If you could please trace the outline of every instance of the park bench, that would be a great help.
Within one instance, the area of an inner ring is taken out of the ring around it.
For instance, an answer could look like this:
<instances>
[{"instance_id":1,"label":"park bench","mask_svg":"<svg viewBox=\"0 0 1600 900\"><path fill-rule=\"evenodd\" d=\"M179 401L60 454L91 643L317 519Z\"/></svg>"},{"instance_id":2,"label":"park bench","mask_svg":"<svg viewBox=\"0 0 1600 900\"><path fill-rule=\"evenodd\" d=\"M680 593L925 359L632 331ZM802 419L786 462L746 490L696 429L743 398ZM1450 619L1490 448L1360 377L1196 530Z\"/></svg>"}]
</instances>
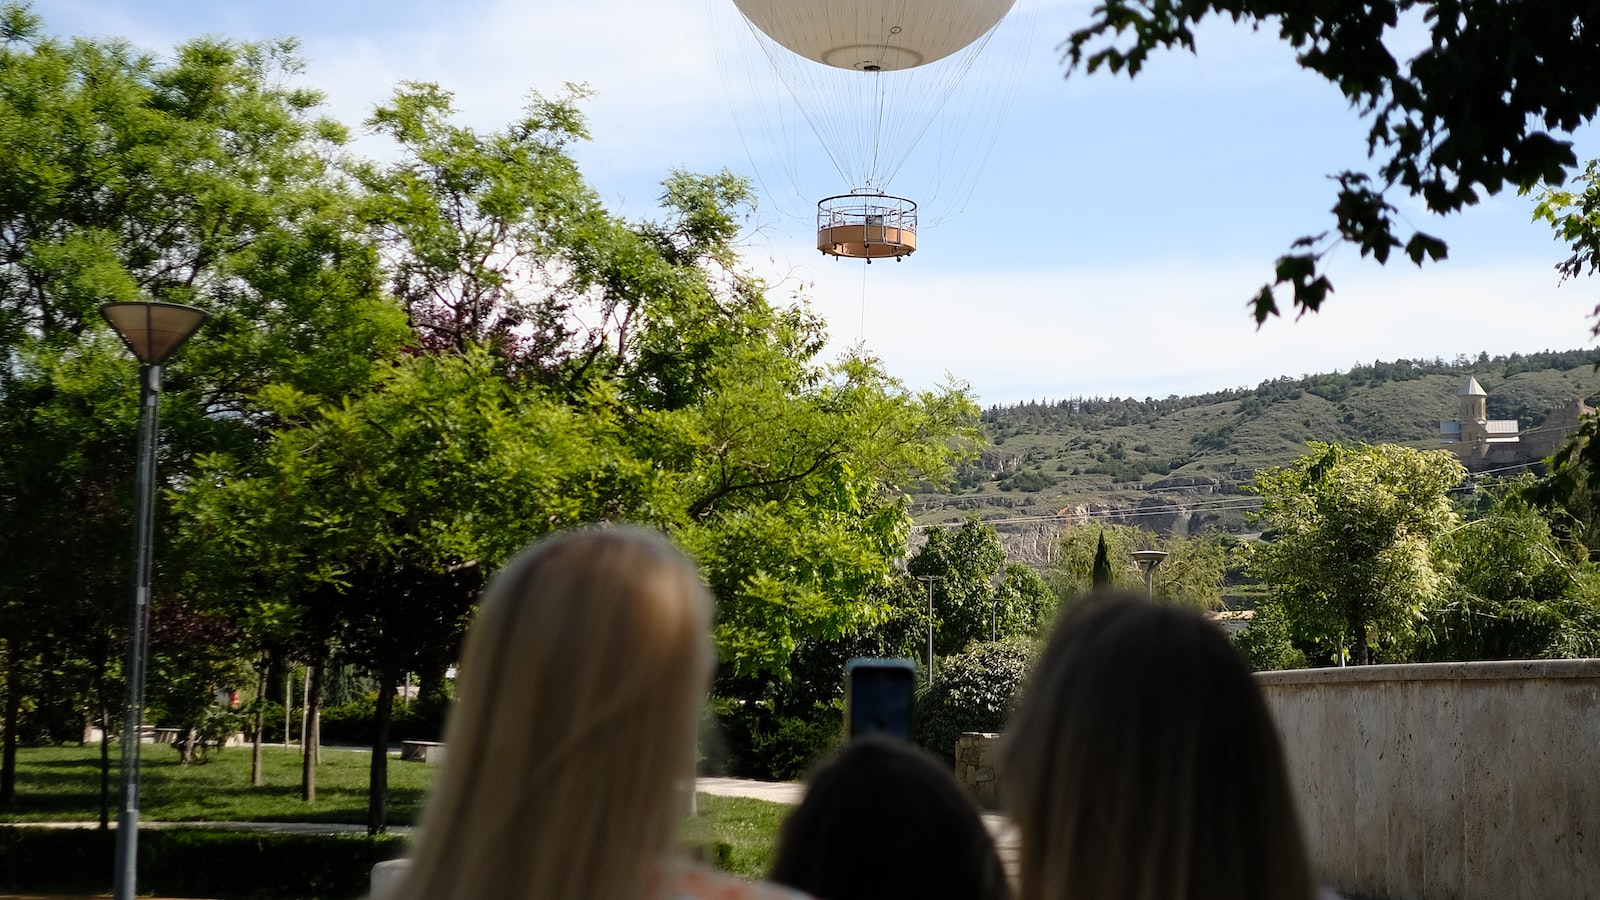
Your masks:
<instances>
[{"instance_id":1,"label":"park bench","mask_svg":"<svg viewBox=\"0 0 1600 900\"><path fill-rule=\"evenodd\" d=\"M437 765L444 760L445 745L439 742L406 740L402 742L401 760L420 762Z\"/></svg>"}]
</instances>

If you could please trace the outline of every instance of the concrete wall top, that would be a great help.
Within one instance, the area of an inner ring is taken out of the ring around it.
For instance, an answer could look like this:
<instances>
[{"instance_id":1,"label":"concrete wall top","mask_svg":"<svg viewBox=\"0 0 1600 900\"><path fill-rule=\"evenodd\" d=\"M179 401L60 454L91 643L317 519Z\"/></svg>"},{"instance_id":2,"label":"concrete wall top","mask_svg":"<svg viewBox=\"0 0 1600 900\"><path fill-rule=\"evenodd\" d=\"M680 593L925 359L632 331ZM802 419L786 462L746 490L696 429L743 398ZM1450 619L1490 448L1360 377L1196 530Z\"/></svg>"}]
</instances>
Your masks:
<instances>
[{"instance_id":1,"label":"concrete wall top","mask_svg":"<svg viewBox=\"0 0 1600 900\"><path fill-rule=\"evenodd\" d=\"M1537 679L1600 678L1600 659L1564 659L1560 660L1519 660L1335 667L1272 671L1256 673L1257 680L1263 687L1309 684L1332 686L1342 684L1374 682Z\"/></svg>"}]
</instances>

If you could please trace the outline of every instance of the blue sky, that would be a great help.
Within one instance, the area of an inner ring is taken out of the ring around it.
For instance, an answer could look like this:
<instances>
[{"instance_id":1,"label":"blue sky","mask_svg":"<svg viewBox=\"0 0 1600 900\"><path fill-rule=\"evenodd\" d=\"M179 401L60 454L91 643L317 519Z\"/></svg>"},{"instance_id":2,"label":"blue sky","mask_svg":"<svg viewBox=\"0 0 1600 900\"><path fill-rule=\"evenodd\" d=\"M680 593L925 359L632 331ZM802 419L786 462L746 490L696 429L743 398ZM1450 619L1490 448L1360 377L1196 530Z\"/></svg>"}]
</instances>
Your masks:
<instances>
[{"instance_id":1,"label":"blue sky","mask_svg":"<svg viewBox=\"0 0 1600 900\"><path fill-rule=\"evenodd\" d=\"M750 225L748 263L773 283L775 300L799 293L828 320L837 348L860 341L910 386L930 388L948 375L969 382L985 404L1080 395L1165 396L1251 384L1270 377L1346 368L1356 361L1588 347L1590 314L1600 296L1593 281L1558 284L1553 265L1565 255L1546 227L1530 222L1532 200L1504 193L1462 214L1437 220L1407 198L1395 198L1406 222L1450 241L1451 259L1420 271L1406 261L1381 267L1345 247L1335 252L1328 271L1337 289L1323 313L1255 328L1244 305L1292 239L1331 226L1332 171L1366 168L1363 125L1334 87L1295 67L1291 52L1270 35L1218 21L1200 30L1198 54L1160 54L1135 81L1100 74L1063 80L1055 45L1090 15L1091 3L1020 0L1027 27L1002 46L1020 61L1009 114L996 128L994 148L960 214L923 225L917 255L900 265L833 261L815 253L811 222L789 214L795 195L823 197L850 187L822 175L784 184L752 127L747 72L729 54L725 0L585 0L567 5L527 0L257 2L150 0L37 0L34 7L59 34L119 35L158 53L199 33L245 38L297 35L307 60L306 82L327 92L329 113L355 125L403 79L434 81L455 92L465 122L491 129L512 119L530 87L552 94L565 82L587 82L597 93L587 106L594 140L576 151L589 179L613 207L631 216L649 216L661 179L671 167L756 173L781 194L762 204ZM1591 125L1575 137L1580 160L1600 156L1600 133ZM385 148L368 138L359 150L380 155Z\"/></svg>"}]
</instances>

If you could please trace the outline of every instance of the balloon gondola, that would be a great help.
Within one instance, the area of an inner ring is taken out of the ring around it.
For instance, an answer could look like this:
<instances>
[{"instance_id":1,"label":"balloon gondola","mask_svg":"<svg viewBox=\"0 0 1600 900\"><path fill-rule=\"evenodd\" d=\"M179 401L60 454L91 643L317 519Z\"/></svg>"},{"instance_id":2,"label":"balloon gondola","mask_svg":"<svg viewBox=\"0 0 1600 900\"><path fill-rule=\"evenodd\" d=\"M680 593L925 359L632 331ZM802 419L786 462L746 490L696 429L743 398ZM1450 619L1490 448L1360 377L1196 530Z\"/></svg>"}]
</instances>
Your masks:
<instances>
[{"instance_id":1,"label":"balloon gondola","mask_svg":"<svg viewBox=\"0 0 1600 900\"><path fill-rule=\"evenodd\" d=\"M916 250L917 206L913 201L880 193L856 191L849 194L828 197L818 202L817 246L822 253L836 257L865 259L894 258L897 262Z\"/></svg>"},{"instance_id":2,"label":"balloon gondola","mask_svg":"<svg viewBox=\"0 0 1600 900\"><path fill-rule=\"evenodd\" d=\"M839 174L847 180L849 191L826 197L816 204L817 249L826 255L855 259L903 259L917 249L919 203L889 190L892 181L974 69L974 63L1017 0L732 0L741 20ZM956 152L940 147L936 165L977 169L993 140L991 124L1010 95L1002 77L973 88L974 104L944 127L968 145ZM755 105L754 117L774 116L771 102ZM777 144L788 147L793 134L785 130Z\"/></svg>"}]
</instances>

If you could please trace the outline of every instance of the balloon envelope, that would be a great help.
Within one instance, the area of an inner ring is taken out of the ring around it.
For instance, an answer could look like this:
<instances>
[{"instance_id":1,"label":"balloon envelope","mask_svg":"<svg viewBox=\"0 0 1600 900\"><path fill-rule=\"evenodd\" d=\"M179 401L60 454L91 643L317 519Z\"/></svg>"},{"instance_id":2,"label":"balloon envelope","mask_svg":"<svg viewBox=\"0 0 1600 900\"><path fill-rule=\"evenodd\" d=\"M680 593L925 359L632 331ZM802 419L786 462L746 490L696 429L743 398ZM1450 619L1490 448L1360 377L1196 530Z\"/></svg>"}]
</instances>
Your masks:
<instances>
[{"instance_id":1,"label":"balloon envelope","mask_svg":"<svg viewBox=\"0 0 1600 900\"><path fill-rule=\"evenodd\" d=\"M872 72L913 68L948 57L978 40L1003 19L1016 0L733 0L737 8L754 27L796 55L833 67Z\"/></svg>"}]
</instances>

